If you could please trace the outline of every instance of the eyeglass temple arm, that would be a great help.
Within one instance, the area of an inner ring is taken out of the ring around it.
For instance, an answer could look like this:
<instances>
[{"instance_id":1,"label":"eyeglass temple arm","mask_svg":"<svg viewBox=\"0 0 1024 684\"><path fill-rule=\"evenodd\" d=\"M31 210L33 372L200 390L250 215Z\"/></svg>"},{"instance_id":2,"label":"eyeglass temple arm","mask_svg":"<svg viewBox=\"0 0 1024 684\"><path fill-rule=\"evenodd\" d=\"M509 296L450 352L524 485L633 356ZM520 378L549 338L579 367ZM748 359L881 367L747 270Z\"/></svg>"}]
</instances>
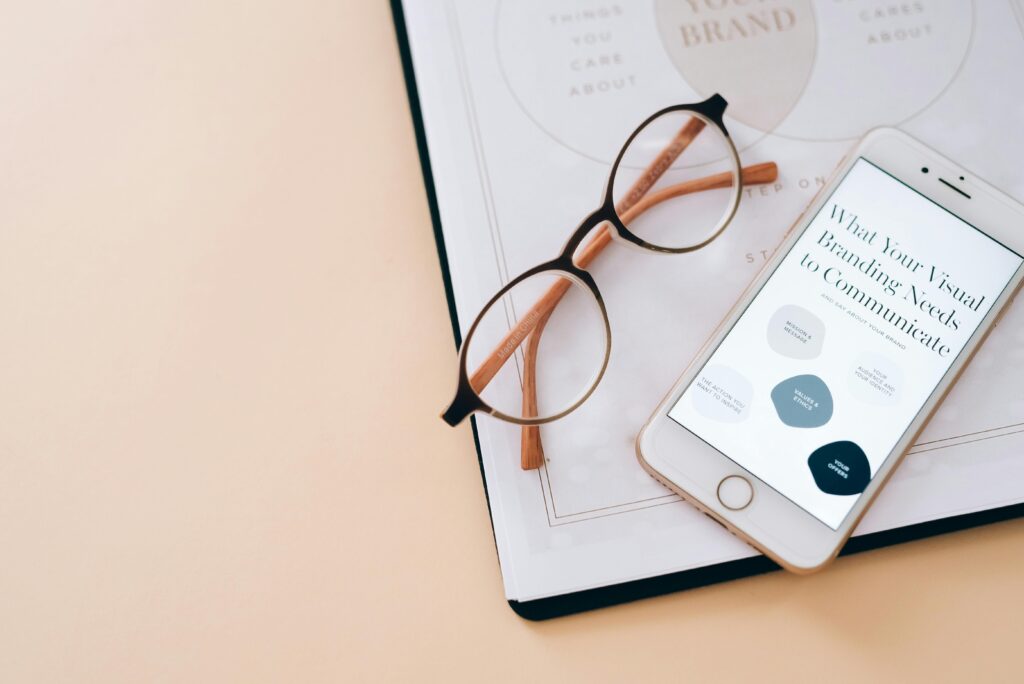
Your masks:
<instances>
[{"instance_id":1,"label":"eyeglass temple arm","mask_svg":"<svg viewBox=\"0 0 1024 684\"><path fill-rule=\"evenodd\" d=\"M508 350L517 348L537 325L540 319L551 311L568 289L570 283L563 279L550 287L500 341L489 356L481 363L469 378L470 385L478 393L484 389L512 355ZM669 199L694 192L731 186L731 174L723 173L689 181L665 188L638 203L631 213L624 214L624 218L632 220L653 206ZM581 250L575 264L585 269L612 239L606 225L602 226ZM773 161L741 168L743 183L749 185L771 182L777 178L777 167Z\"/></svg>"},{"instance_id":2,"label":"eyeglass temple arm","mask_svg":"<svg viewBox=\"0 0 1024 684\"><path fill-rule=\"evenodd\" d=\"M563 279L551 287L543 299L547 311L538 311L538 316L526 342L524 353L523 397L523 415L537 415L536 382L536 366L537 352L543 330L555 307L568 290L569 282ZM667 187L641 199L620 215L624 223L629 223L652 207L667 200L683 195L713 189L729 187L732 183L732 173L726 172ZM521 444L521 467L525 470L538 468L545 462L539 426L523 426ZM587 268L612 240L612 235L607 225L603 225L581 250L575 261L580 268ZM774 182L777 178L777 166L773 161L744 167L741 171L743 185L754 185ZM556 289L560 291L556 297L548 298Z\"/></svg>"},{"instance_id":3,"label":"eyeglass temple arm","mask_svg":"<svg viewBox=\"0 0 1024 684\"><path fill-rule=\"evenodd\" d=\"M547 316L568 289L569 283L563 279L558 281L505 336L499 344L469 378L469 383L478 396L511 355L508 351L518 348L530 333L540 318ZM625 212L640 200L679 156L687 148L706 126L702 119L693 117L684 124L669 143L663 148L629 189L616 207L617 212ZM607 231L606 225L600 230ZM579 263L582 268L587 264ZM592 239L588 244L594 244ZM504 354L498 350L505 350Z\"/></svg>"}]
</instances>

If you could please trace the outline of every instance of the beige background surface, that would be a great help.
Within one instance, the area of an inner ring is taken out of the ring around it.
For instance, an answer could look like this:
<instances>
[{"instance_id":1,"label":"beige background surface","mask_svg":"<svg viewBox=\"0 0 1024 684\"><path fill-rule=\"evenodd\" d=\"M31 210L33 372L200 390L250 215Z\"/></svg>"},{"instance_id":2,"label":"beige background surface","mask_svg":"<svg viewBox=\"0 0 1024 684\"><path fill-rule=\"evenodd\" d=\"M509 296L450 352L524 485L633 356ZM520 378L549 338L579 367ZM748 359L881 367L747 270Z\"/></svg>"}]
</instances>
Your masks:
<instances>
[{"instance_id":1,"label":"beige background surface","mask_svg":"<svg viewBox=\"0 0 1024 684\"><path fill-rule=\"evenodd\" d=\"M799 578L778 573L541 624L516 618L504 601L469 429L448 430L435 416L451 388L454 351L390 15L385 2L246 2L105 0L100 2L5 2L0 23L0 218L0 416L0 677L1 681L344 681L481 677L502 681L684 678L697 681L818 676L961 679L1018 679L1024 584L1024 520L847 558L819 577Z\"/></svg>"}]
</instances>

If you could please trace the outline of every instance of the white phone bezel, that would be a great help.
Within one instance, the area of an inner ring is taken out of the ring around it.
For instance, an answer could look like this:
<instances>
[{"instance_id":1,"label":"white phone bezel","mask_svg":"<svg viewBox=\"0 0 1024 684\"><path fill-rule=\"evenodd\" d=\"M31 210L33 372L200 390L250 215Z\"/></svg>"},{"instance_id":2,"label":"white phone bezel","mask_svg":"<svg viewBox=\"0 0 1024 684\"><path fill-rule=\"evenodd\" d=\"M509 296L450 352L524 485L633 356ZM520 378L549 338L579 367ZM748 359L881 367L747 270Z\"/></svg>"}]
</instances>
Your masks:
<instances>
[{"instance_id":1,"label":"white phone bezel","mask_svg":"<svg viewBox=\"0 0 1024 684\"><path fill-rule=\"evenodd\" d=\"M833 559L926 423L1024 281L1024 266L1020 267L912 422L837 530L829 527L668 417L668 412L730 330L753 297L765 283L856 160L862 157L1020 254L1024 254L1024 207L905 133L891 128L877 128L868 133L837 167L832 177L792 226L776 250L655 411L638 436L636 444L638 460L650 474L786 568L796 572L812 572ZM740 511L729 510L717 499L718 484L729 475L743 475L755 489L750 505ZM684 469L672 454L686 454Z\"/></svg>"}]
</instances>

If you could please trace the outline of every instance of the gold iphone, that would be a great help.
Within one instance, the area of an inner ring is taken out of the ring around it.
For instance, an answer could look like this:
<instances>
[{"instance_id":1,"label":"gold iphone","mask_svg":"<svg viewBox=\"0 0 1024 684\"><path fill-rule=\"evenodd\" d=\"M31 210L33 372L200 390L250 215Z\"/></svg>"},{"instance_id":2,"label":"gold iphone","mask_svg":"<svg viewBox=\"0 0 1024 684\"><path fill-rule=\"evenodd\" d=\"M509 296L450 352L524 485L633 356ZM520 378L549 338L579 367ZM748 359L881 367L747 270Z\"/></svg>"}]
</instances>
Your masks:
<instances>
[{"instance_id":1,"label":"gold iphone","mask_svg":"<svg viewBox=\"0 0 1024 684\"><path fill-rule=\"evenodd\" d=\"M851 151L641 431L636 442L639 461L649 473L790 571L811 573L833 559L981 343L1013 299L1024 277L1024 207L916 140L893 128L871 130Z\"/></svg>"}]
</instances>

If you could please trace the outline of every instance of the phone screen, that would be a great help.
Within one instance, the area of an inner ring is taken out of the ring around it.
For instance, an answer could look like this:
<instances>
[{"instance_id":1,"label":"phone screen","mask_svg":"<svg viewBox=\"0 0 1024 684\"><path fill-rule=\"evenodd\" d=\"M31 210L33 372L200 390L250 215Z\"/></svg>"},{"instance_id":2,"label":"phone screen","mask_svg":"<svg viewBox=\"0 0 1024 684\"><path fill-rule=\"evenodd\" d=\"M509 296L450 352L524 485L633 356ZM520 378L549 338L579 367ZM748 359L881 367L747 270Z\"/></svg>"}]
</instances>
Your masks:
<instances>
[{"instance_id":1,"label":"phone screen","mask_svg":"<svg viewBox=\"0 0 1024 684\"><path fill-rule=\"evenodd\" d=\"M1021 256L861 157L857 160L669 412L670 418L834 530L838 528L1023 262Z\"/></svg>"}]
</instances>

